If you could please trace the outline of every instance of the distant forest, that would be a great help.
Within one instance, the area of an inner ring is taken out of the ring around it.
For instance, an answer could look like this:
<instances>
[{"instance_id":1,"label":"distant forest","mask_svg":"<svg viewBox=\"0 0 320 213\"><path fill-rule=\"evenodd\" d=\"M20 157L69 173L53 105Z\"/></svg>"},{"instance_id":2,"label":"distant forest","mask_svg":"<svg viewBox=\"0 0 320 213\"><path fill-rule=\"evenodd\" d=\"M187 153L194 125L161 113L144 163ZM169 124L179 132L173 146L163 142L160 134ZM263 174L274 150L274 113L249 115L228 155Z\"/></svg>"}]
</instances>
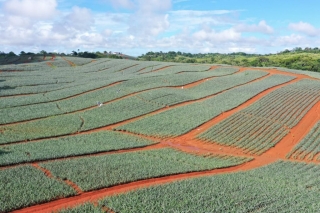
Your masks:
<instances>
[{"instance_id":1,"label":"distant forest","mask_svg":"<svg viewBox=\"0 0 320 213\"><path fill-rule=\"evenodd\" d=\"M0 51L0 64L4 64L13 63L18 60L22 56L31 56L44 57L67 56L65 55L71 56L89 58L109 58L126 59L148 61L178 62L183 63L200 63L223 64L250 67L283 67L292 69L313 71L320 72L320 49L316 47L314 48L305 48L297 47L291 50L287 49L281 52L274 54L249 54L242 52L238 52L225 54L217 53L199 53L195 54L189 53L171 51L167 52L149 52L136 58L131 56L120 53L113 53L105 51L103 52L73 51L69 54L49 52L43 50L38 53L26 52L22 51L18 56L13 52L7 53Z\"/></svg>"},{"instance_id":2,"label":"distant forest","mask_svg":"<svg viewBox=\"0 0 320 213\"><path fill-rule=\"evenodd\" d=\"M167 52L149 52L138 57L137 60L152 61L178 62L185 63L204 63L225 64L238 66L242 66L265 67L284 67L292 69L305 70L320 72L320 49L316 47L317 48L305 48L297 47L289 51L288 49L283 51L276 54L267 54L263 55L259 54L249 54L242 52L231 53L227 54L215 53L205 53L207 54L199 53L195 54L180 52L171 51Z\"/></svg>"}]
</instances>

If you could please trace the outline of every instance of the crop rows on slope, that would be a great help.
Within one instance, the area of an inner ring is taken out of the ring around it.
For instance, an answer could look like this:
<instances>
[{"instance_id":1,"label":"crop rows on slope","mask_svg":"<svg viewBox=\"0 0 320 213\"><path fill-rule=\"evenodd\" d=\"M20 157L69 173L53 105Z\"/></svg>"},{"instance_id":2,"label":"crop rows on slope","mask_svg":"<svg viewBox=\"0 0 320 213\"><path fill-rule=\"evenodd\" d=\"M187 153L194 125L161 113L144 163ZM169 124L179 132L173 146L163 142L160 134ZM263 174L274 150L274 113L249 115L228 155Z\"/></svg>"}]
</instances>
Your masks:
<instances>
[{"instance_id":1,"label":"crop rows on slope","mask_svg":"<svg viewBox=\"0 0 320 213\"><path fill-rule=\"evenodd\" d=\"M9 107L27 105L62 99L100 88L116 82L129 80L130 79L136 80L128 84L129 88L132 83L137 89L133 87L128 89L127 93L155 87L166 86L177 86L189 83L206 77L219 76L232 73L232 70L226 71L219 71L212 73L193 75L191 74L176 76L172 73L164 75L152 74L143 77L135 72L141 69L141 68L150 66L150 63L141 63L137 66L132 66L134 62L119 61L115 60L109 61L103 61L103 63L92 63L89 65L82 66L65 70L67 68L58 68L53 71L46 71L46 70L30 72L22 72L22 74L14 74L10 77L1 76L0 86L2 85L4 89L0 91L5 95L14 95L29 94L25 96L11 97L2 98L0 104L0 108L5 108ZM116 72L124 68L128 68L123 72ZM125 91L121 87L116 90ZM46 84L56 82L48 86ZM146 84L146 81L150 83L150 85ZM105 100L107 96L103 96ZM87 74L90 70L90 75ZM32 76L28 74L33 73ZM123 86L127 87L127 84ZM92 106L93 102L90 103Z\"/></svg>"},{"instance_id":2,"label":"crop rows on slope","mask_svg":"<svg viewBox=\"0 0 320 213\"><path fill-rule=\"evenodd\" d=\"M278 75L273 75L262 80L244 85L234 88L203 101L171 109L161 113L146 117L134 122L118 127L117 130L124 130L141 134L159 137L163 138L181 135L191 130L217 116L222 113L238 106L263 91L269 88L289 81L294 77Z\"/></svg>"},{"instance_id":3,"label":"crop rows on slope","mask_svg":"<svg viewBox=\"0 0 320 213\"><path fill-rule=\"evenodd\" d=\"M318 212L320 205L319 199L320 195L320 183L319 179L320 171L320 166L313 164L309 165L300 163L295 163L280 161L264 167L249 171L219 175L196 178L140 189L126 193L107 197L99 202L98 207L107 206L116 212Z\"/></svg>"},{"instance_id":4,"label":"crop rows on slope","mask_svg":"<svg viewBox=\"0 0 320 213\"><path fill-rule=\"evenodd\" d=\"M82 134L78 135L46 140L43 140L32 143L25 143L0 146L0 166L12 165L22 163L40 161L59 158L81 155L98 153L103 152L124 149L134 148L147 146L155 143L155 142L139 137L131 136L116 132L108 131L101 132L96 132L88 134Z\"/></svg>"},{"instance_id":5,"label":"crop rows on slope","mask_svg":"<svg viewBox=\"0 0 320 213\"><path fill-rule=\"evenodd\" d=\"M43 119L25 123L18 124L7 126L0 126L0 144L3 144L13 142L24 141L49 137L68 134L75 133L79 131L83 124L83 120L81 119L79 115L69 114L70 115L57 116L53 116Z\"/></svg>"},{"instance_id":6,"label":"crop rows on slope","mask_svg":"<svg viewBox=\"0 0 320 213\"><path fill-rule=\"evenodd\" d=\"M202 73L189 75L185 74L181 75L176 75L174 74L165 76L145 77L141 76L138 78L130 79L121 83L108 88L103 89L95 91L79 96L67 100L59 101L58 103L62 110L66 112L70 112L88 107L95 105L97 101L104 102L110 101L133 93L140 92L145 90L149 90L155 88L171 86L179 86L191 83L202 79L221 75L221 73L209 72L211 73Z\"/></svg>"},{"instance_id":7,"label":"crop rows on slope","mask_svg":"<svg viewBox=\"0 0 320 213\"><path fill-rule=\"evenodd\" d=\"M268 73L261 71L246 71L239 73L235 74L211 79L204 82L194 87L187 89L183 89L183 86L181 89L171 88L164 88L151 90L137 95L146 100L157 102L160 104L168 106L192 100L196 100L204 97L218 93L222 91L251 81L264 76Z\"/></svg>"},{"instance_id":8,"label":"crop rows on slope","mask_svg":"<svg viewBox=\"0 0 320 213\"><path fill-rule=\"evenodd\" d=\"M58 213L77 213L82 212L99 213L106 212L101 210L106 206L102 206L100 207L95 205L91 203L85 203L75 207L70 207L66 209L61 209L63 210L58 211Z\"/></svg>"},{"instance_id":9,"label":"crop rows on slope","mask_svg":"<svg viewBox=\"0 0 320 213\"><path fill-rule=\"evenodd\" d=\"M207 71L209 70L211 66L209 65L191 65L179 64L175 64L177 65L167 67L167 68L154 72L152 72L144 73L143 76L148 76L161 75L174 74L182 72L202 72Z\"/></svg>"},{"instance_id":10,"label":"crop rows on slope","mask_svg":"<svg viewBox=\"0 0 320 213\"><path fill-rule=\"evenodd\" d=\"M199 156L185 153L169 148L165 148L161 149L140 151L126 153L97 156L50 162L39 164L43 167L51 171L52 175L64 179L70 180L79 186L84 191L89 191L139 180L187 172L209 170L219 168L227 167L240 164L251 160L250 158L214 155Z\"/></svg>"},{"instance_id":11,"label":"crop rows on slope","mask_svg":"<svg viewBox=\"0 0 320 213\"><path fill-rule=\"evenodd\" d=\"M306 137L301 140L299 144L298 144L288 153L287 157L290 158L302 160L307 160L311 161L313 160L320 161L320 156L316 156L320 153L320 122L318 122L311 130Z\"/></svg>"},{"instance_id":12,"label":"crop rows on slope","mask_svg":"<svg viewBox=\"0 0 320 213\"><path fill-rule=\"evenodd\" d=\"M0 129L0 144L43 138L63 135L75 133L80 131L84 131L112 124L135 117L146 114L164 107L156 103L149 102L139 99L136 95L125 99L110 103L101 107L97 107L93 109L79 113L68 114L53 116L37 120L17 124L1 126Z\"/></svg>"},{"instance_id":13,"label":"crop rows on slope","mask_svg":"<svg viewBox=\"0 0 320 213\"><path fill-rule=\"evenodd\" d=\"M231 116L225 120L214 126L198 137L201 139L230 146L235 146L246 150L245 152L253 154L261 154L279 142L289 131L289 129L295 126L309 110L312 106L320 100L320 85L317 81L311 80L302 80L295 83L276 90L262 98L262 99L243 110Z\"/></svg>"},{"instance_id":14,"label":"crop rows on slope","mask_svg":"<svg viewBox=\"0 0 320 213\"><path fill-rule=\"evenodd\" d=\"M279 70L286 72L298 74L305 75L315 78L320 79L320 73L318 72L309 71L303 70L299 70L284 68L276 68Z\"/></svg>"},{"instance_id":15,"label":"crop rows on slope","mask_svg":"<svg viewBox=\"0 0 320 213\"><path fill-rule=\"evenodd\" d=\"M58 198L70 196L76 194L74 190L69 186L64 183L54 179L46 177L43 172L30 165L25 165L27 166L22 166L1 170L0 175L0 189L0 212L8 212L17 209L41 203L50 201Z\"/></svg>"},{"instance_id":16,"label":"crop rows on slope","mask_svg":"<svg viewBox=\"0 0 320 213\"><path fill-rule=\"evenodd\" d=\"M41 80L35 81L41 85L29 86L23 86L15 87L16 85L11 85L9 81L6 84L6 90L1 90L0 96L8 96L26 94L39 94L46 93L47 100L51 100L51 96L58 95L61 90L69 90L74 87L79 88L83 88L85 92L90 89L98 88L107 84L103 81L110 80L125 79L129 77L124 77L120 74L115 72L129 67L138 64L135 62L129 62L125 61L122 63L112 63L107 60L106 64L109 64L108 68L106 72L99 72L93 73L89 75L83 71L90 69L96 70L100 70L103 65L98 66L94 66L94 63L91 67L67 68L63 67L50 70L46 70L49 68L44 68L43 70L31 72L23 72L16 74L11 74L9 80L14 79L16 79L22 76L26 79L32 79L36 78L45 79L44 82L46 82L46 79L65 79L61 82L71 82L67 84L60 84L46 85L40 84ZM8 80L8 77L1 75L3 80ZM69 96L78 94L76 93L71 93ZM62 96L62 98L69 97L67 96ZM88 89L87 83L90 87ZM52 91L53 94L49 93Z\"/></svg>"},{"instance_id":17,"label":"crop rows on slope","mask_svg":"<svg viewBox=\"0 0 320 213\"><path fill-rule=\"evenodd\" d=\"M131 94L131 93L162 86L167 86L171 85L176 86L182 85L208 77L219 76L220 72L208 72L206 73L192 74L172 75L165 77L162 76L156 77L132 79L110 87L100 89L75 97L54 102L29 105L25 106L15 107L14 110L11 108L0 109L0 124L4 124L33 119L62 114L90 107L95 106L97 102L105 102ZM250 73L250 75L246 76L242 73L234 76L221 78L221 81L217 79L205 83L206 86L200 86L200 88L193 92L193 96L189 94L190 97L183 98L181 101L191 100L198 97L202 97L201 90L204 89L215 86L213 84L221 85L221 82L229 82L224 85L227 87L231 84L235 84L235 79L241 77L238 83L251 80L266 74L267 73L258 71ZM75 89L77 94L83 91L78 88L87 89L91 86L96 87L97 82L86 83L86 87L81 86L57 91L55 92L47 93L46 97L52 96L53 93L57 94L59 96L65 96L64 91L67 93L72 93ZM175 95L179 100L179 96L182 91L175 89L169 89L172 91L177 91ZM102 81L101 84L108 84L107 81ZM210 94L211 90L207 90L207 94ZM109 81L110 84L113 81ZM144 99L148 99L146 98L142 97Z\"/></svg>"},{"instance_id":18,"label":"crop rows on slope","mask_svg":"<svg viewBox=\"0 0 320 213\"><path fill-rule=\"evenodd\" d=\"M59 58L56 58L52 61L50 61L50 65L51 63L54 68L59 67L68 67L72 66L68 63L69 62L61 57L57 57Z\"/></svg>"},{"instance_id":19,"label":"crop rows on slope","mask_svg":"<svg viewBox=\"0 0 320 213\"><path fill-rule=\"evenodd\" d=\"M78 66L82 66L88 64L92 62L92 59L90 58L72 57L63 57L66 59L70 61Z\"/></svg>"}]
</instances>

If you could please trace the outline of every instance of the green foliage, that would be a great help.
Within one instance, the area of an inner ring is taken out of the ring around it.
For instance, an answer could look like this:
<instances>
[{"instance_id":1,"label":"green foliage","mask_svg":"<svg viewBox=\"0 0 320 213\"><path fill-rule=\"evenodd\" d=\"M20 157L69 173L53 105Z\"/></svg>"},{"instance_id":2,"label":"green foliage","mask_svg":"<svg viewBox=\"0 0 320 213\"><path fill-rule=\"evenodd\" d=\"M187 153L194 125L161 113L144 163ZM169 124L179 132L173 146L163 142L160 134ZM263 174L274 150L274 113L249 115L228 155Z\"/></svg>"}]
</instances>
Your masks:
<instances>
[{"instance_id":1,"label":"green foliage","mask_svg":"<svg viewBox=\"0 0 320 213\"><path fill-rule=\"evenodd\" d=\"M4 144L13 142L30 140L56 136L69 134L77 132L83 124L83 122L79 116L72 114L68 114L70 115L65 115L49 117L39 120L7 126L0 126L0 144Z\"/></svg>"},{"instance_id":2,"label":"green foliage","mask_svg":"<svg viewBox=\"0 0 320 213\"><path fill-rule=\"evenodd\" d=\"M58 213L86 213L102 213L106 212L102 210L102 208L94 206L93 204L89 203L85 203L78 206L71 208L72 207L58 211Z\"/></svg>"},{"instance_id":3,"label":"green foliage","mask_svg":"<svg viewBox=\"0 0 320 213\"><path fill-rule=\"evenodd\" d=\"M316 157L320 152L320 122L318 122L310 131L300 142L300 143L295 146L287 155L288 158L292 157L290 158L301 160L313 160L320 161L320 156Z\"/></svg>"},{"instance_id":4,"label":"green foliage","mask_svg":"<svg viewBox=\"0 0 320 213\"><path fill-rule=\"evenodd\" d=\"M105 205L117 212L127 213L132 212L237 212L241 213L248 212L317 212L320 208L319 198L320 196L320 184L318 178L320 174L320 166L314 164L310 165L280 161L271 165L250 171L190 179L167 184L150 187L121 194L106 198L100 202L100 206Z\"/></svg>"},{"instance_id":5,"label":"green foliage","mask_svg":"<svg viewBox=\"0 0 320 213\"><path fill-rule=\"evenodd\" d=\"M247 152L254 154L261 154L279 142L289 132L289 128L293 127L302 119L312 106L320 100L320 86L316 80L301 80L299 82L283 87L272 92L253 104L212 127L200 136L201 139L230 146L235 146L243 149Z\"/></svg>"},{"instance_id":6,"label":"green foliage","mask_svg":"<svg viewBox=\"0 0 320 213\"><path fill-rule=\"evenodd\" d=\"M117 129L159 137L168 137L181 135L197 127L203 123L217 116L223 112L227 111L236 107L268 88L288 81L293 79L292 77L279 75L274 75L262 80L234 88L203 101L179 107L147 117L141 119L119 127Z\"/></svg>"},{"instance_id":7,"label":"green foliage","mask_svg":"<svg viewBox=\"0 0 320 213\"><path fill-rule=\"evenodd\" d=\"M226 64L240 66L267 67L284 67L292 69L307 70L311 71L320 72L320 52L319 48L307 48L303 49L298 47L291 50L286 50L282 52L275 54L268 54L264 55L256 54L248 54L241 52L225 54L215 53L209 53L205 54L199 53L195 54L187 53L179 53L172 51L167 53L161 52L149 52L146 54L138 57L138 60L159 61L173 62L190 63L207 63Z\"/></svg>"},{"instance_id":8,"label":"green foliage","mask_svg":"<svg viewBox=\"0 0 320 213\"><path fill-rule=\"evenodd\" d=\"M204 156L199 156L188 154L168 148L152 150L132 152L128 153L104 155L105 156L86 157L75 159L45 163L40 165L50 170L54 176L58 176L62 179L66 178L77 184L82 190L87 191L103 188L124 183L155 177L159 177L171 174L185 173L187 172L209 170L217 168L221 168L239 164L251 160L250 158L227 156L214 155Z\"/></svg>"},{"instance_id":9,"label":"green foliage","mask_svg":"<svg viewBox=\"0 0 320 213\"><path fill-rule=\"evenodd\" d=\"M120 133L109 131L105 131L101 132L97 132L88 134L75 135L54 139L44 140L33 143L29 143L15 144L3 146L0 147L0 166L11 165L21 163L30 162L60 158L81 155L124 149L147 146L155 143L155 142L135 136L131 136Z\"/></svg>"},{"instance_id":10,"label":"green foliage","mask_svg":"<svg viewBox=\"0 0 320 213\"><path fill-rule=\"evenodd\" d=\"M31 166L27 165L28 166L22 166L1 170L0 175L0 204L0 212L8 212L17 209L29 206L54 200L60 197L64 197L68 196L75 195L75 191L69 186L64 183L51 178L46 177L43 172Z\"/></svg>"}]
</instances>

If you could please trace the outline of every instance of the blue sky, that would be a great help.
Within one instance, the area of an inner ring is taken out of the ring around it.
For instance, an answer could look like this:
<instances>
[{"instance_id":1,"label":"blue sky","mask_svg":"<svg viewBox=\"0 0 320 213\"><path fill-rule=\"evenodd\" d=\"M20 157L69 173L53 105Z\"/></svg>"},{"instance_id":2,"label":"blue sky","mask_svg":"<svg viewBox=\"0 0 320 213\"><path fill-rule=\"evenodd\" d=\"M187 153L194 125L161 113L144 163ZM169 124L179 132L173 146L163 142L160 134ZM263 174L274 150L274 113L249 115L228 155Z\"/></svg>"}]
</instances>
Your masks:
<instances>
[{"instance_id":1,"label":"blue sky","mask_svg":"<svg viewBox=\"0 0 320 213\"><path fill-rule=\"evenodd\" d=\"M17 53L24 51L38 52L42 50L69 53L73 50L88 51L115 51L137 56L150 51L178 51L196 53L218 52L223 53L237 52L258 53L274 53L296 47L320 47L320 1L312 0L293 0L289 1L263 0L147 0L54 0L0 0L0 51L8 52L13 51Z\"/></svg>"}]
</instances>

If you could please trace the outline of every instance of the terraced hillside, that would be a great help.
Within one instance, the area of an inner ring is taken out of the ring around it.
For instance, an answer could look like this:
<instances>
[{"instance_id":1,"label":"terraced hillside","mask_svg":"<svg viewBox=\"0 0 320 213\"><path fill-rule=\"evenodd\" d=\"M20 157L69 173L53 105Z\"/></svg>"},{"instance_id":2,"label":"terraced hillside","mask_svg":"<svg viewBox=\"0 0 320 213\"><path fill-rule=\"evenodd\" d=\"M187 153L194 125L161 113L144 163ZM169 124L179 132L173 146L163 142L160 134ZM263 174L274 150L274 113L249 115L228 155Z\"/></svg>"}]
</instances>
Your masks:
<instances>
[{"instance_id":1,"label":"terraced hillside","mask_svg":"<svg viewBox=\"0 0 320 213\"><path fill-rule=\"evenodd\" d=\"M204 64L186 64L107 59L92 60L70 57L58 57L53 60L26 64L0 66L0 212L215 212L317 212L320 208L319 202L320 192L319 170L320 154L319 144L320 92L320 80L310 72L302 72L287 70L238 67Z\"/></svg>"}]
</instances>

